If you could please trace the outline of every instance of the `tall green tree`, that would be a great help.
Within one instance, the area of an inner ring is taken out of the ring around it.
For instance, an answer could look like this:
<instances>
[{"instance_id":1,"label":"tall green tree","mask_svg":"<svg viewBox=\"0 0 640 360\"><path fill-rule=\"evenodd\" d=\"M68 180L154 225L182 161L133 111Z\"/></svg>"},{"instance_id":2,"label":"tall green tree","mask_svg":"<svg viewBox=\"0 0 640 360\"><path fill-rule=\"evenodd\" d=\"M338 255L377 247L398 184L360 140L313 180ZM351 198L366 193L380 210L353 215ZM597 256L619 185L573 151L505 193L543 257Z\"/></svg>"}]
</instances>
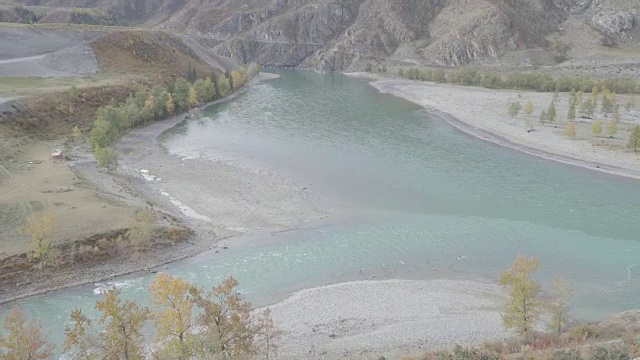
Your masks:
<instances>
[{"instance_id":1,"label":"tall green tree","mask_svg":"<svg viewBox=\"0 0 640 360\"><path fill-rule=\"evenodd\" d=\"M542 307L541 294L541 287L540 283L532 278L532 274L539 268L539 260L535 258L528 258L522 255L518 255L514 261L510 269L506 270L500 275L499 284L509 290L509 300L502 314L503 323L506 328L514 330L519 334L528 337L533 329L541 314Z\"/></svg>"},{"instance_id":2,"label":"tall green tree","mask_svg":"<svg viewBox=\"0 0 640 360\"><path fill-rule=\"evenodd\" d=\"M181 111L185 111L189 109L189 100L190 84L183 78L178 78L174 83L174 89L172 95L175 106L177 110Z\"/></svg>"},{"instance_id":3,"label":"tall green tree","mask_svg":"<svg viewBox=\"0 0 640 360\"><path fill-rule=\"evenodd\" d=\"M607 135L611 138L612 138L617 134L618 122L616 118L611 118L607 123L606 127Z\"/></svg>"},{"instance_id":4,"label":"tall green tree","mask_svg":"<svg viewBox=\"0 0 640 360\"><path fill-rule=\"evenodd\" d=\"M569 107L567 116L567 120L571 121L575 120L576 116L576 100L575 98L571 98L569 102Z\"/></svg>"},{"instance_id":5,"label":"tall green tree","mask_svg":"<svg viewBox=\"0 0 640 360\"><path fill-rule=\"evenodd\" d=\"M508 108L508 112L509 116L513 118L517 116L522 107L519 101L510 101L509 104Z\"/></svg>"},{"instance_id":6,"label":"tall green tree","mask_svg":"<svg viewBox=\"0 0 640 360\"><path fill-rule=\"evenodd\" d=\"M592 99L587 99L581 104L580 109L580 116L584 118L591 118L594 116L595 110L595 105Z\"/></svg>"},{"instance_id":7,"label":"tall green tree","mask_svg":"<svg viewBox=\"0 0 640 360\"><path fill-rule=\"evenodd\" d=\"M634 150L632 151L637 152L638 148L639 146L640 148L640 126L636 126L632 128L627 146L628 148Z\"/></svg>"},{"instance_id":8,"label":"tall green tree","mask_svg":"<svg viewBox=\"0 0 640 360\"><path fill-rule=\"evenodd\" d=\"M555 105L555 101L552 100L551 103L550 103L546 113L547 115L547 119L549 123L554 123L557 117L556 107Z\"/></svg>"}]
</instances>

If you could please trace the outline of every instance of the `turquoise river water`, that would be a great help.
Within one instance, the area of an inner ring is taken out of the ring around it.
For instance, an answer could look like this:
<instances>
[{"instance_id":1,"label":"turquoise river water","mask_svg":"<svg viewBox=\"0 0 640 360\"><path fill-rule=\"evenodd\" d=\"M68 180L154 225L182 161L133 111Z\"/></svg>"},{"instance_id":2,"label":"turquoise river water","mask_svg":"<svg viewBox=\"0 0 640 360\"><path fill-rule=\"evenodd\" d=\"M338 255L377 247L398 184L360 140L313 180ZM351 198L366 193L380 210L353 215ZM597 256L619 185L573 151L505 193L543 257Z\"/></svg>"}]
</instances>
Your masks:
<instances>
[{"instance_id":1,"label":"turquoise river water","mask_svg":"<svg viewBox=\"0 0 640 360\"><path fill-rule=\"evenodd\" d=\"M558 274L568 279L576 289L574 315L584 319L599 319L610 313L640 307L640 182L544 160L472 138L407 101L377 92L365 82L340 75L278 69L281 78L259 84L232 101L206 109L202 118L177 127L164 143L168 151L177 155L236 160L247 166L266 168L294 177L318 194L327 194L322 202L345 216L331 217L313 228L270 235L256 235L229 241L230 249L217 254L207 253L170 266L168 271L207 286L231 274L239 280L243 294L260 305L283 299L294 290L356 279L408 278L413 279L449 278L493 281L519 252L542 260L538 277L547 287ZM74 303L90 312L99 287L119 285L125 297L143 299L151 274L136 274L113 282L66 290L26 299L17 303L33 317L43 318L54 336L58 337Z\"/></svg>"}]
</instances>

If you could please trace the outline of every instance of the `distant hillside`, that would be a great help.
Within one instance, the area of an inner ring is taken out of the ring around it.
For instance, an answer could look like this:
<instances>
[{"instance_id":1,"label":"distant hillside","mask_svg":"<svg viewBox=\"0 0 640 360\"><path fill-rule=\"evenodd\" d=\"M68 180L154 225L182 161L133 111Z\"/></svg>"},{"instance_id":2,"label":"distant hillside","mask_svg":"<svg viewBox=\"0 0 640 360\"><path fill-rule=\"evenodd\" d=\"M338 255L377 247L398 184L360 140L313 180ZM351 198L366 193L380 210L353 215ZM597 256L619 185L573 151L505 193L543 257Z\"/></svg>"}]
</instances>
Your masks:
<instances>
[{"instance_id":1,"label":"distant hillside","mask_svg":"<svg viewBox=\"0 0 640 360\"><path fill-rule=\"evenodd\" d=\"M100 71L112 74L130 74L141 75L149 78L168 79L179 77L186 77L190 67L195 68L197 73L204 75L212 73L214 68L202 59L178 37L162 31L115 31L101 36L90 43L96 57Z\"/></svg>"},{"instance_id":2,"label":"distant hillside","mask_svg":"<svg viewBox=\"0 0 640 360\"><path fill-rule=\"evenodd\" d=\"M313 67L318 69L355 70L367 67L414 64L452 66L470 64L515 68L555 65L570 60L584 61L571 66L585 66L584 60L601 62L620 57L637 58L640 50L640 1L634 0L287 0L17 0L23 4L51 11L71 6L93 9L100 8L119 23L151 25L190 34L218 54L228 56L245 62L256 61L264 65Z\"/></svg>"}]
</instances>

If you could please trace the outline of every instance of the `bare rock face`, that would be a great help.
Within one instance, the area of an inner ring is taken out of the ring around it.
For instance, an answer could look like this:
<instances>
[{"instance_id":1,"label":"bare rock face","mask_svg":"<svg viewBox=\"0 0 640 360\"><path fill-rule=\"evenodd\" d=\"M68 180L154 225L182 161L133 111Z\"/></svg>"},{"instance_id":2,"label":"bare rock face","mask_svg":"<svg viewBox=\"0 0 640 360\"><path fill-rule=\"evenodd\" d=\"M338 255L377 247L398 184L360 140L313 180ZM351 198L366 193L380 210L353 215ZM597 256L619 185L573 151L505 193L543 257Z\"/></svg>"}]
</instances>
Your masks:
<instances>
[{"instance_id":1,"label":"bare rock face","mask_svg":"<svg viewBox=\"0 0 640 360\"><path fill-rule=\"evenodd\" d=\"M554 4L560 9L561 9L572 14L579 13L587 9L592 4L593 0L553 0Z\"/></svg>"},{"instance_id":2,"label":"bare rock face","mask_svg":"<svg viewBox=\"0 0 640 360\"><path fill-rule=\"evenodd\" d=\"M634 15L626 11L614 11L612 12L598 12L592 19L592 23L606 32L613 35L618 35L625 31L631 30L633 28L635 21Z\"/></svg>"}]
</instances>

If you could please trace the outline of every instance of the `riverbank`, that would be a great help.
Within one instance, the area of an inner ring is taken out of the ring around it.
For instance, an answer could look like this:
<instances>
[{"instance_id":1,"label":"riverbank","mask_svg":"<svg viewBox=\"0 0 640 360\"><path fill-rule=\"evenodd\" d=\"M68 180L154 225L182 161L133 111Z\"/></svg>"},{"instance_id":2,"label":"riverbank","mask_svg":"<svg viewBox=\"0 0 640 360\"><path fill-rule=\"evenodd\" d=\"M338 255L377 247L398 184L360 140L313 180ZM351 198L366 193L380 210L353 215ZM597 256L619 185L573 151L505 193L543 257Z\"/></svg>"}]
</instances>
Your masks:
<instances>
[{"instance_id":1,"label":"riverbank","mask_svg":"<svg viewBox=\"0 0 640 360\"><path fill-rule=\"evenodd\" d=\"M119 219L117 225L112 221L97 225L85 219L85 227L99 226L106 233L112 228L123 232L136 208L153 214L159 225L186 226L195 233L186 242L168 243L140 252L120 254L96 263L77 264L71 268L42 272L34 272L29 276L13 276L2 280L5 285L0 292L0 305L23 298L99 281L103 281L140 271L155 271L168 264L215 248L219 242L233 236L262 231L271 232L284 231L300 227L328 214L315 206L302 186L292 184L274 174L257 172L226 162L181 158L168 154L158 140L167 131L194 117L204 108L234 99L259 82L278 78L273 74L260 74L241 89L229 97L207 104L200 108L133 130L122 137L115 146L120 158L118 171L109 173L97 168L93 156L81 147L75 147L70 155L75 159L67 164L51 164L63 173L61 184L72 180L79 185L69 186L70 191L50 193L65 196L69 215L80 224L86 215L104 212L107 219ZM47 146L38 152L43 158L25 175L34 180L34 169L50 173ZM59 234L72 238L78 237L78 226L64 227L67 233ZM59 179L50 177L44 180L47 188L54 188ZM35 185L31 181L22 187L33 192ZM20 224L6 223L7 232ZM89 213L75 209L86 209L93 205ZM13 194L15 191L3 195L2 199ZM19 176L11 180L20 181Z\"/></svg>"},{"instance_id":2,"label":"riverbank","mask_svg":"<svg viewBox=\"0 0 640 360\"><path fill-rule=\"evenodd\" d=\"M397 96L422 106L433 114L445 120L458 129L478 138L543 158L616 175L640 179L640 155L629 151L625 148L631 127L640 123L640 111L624 112L615 138L597 137L593 136L591 130L592 120L576 119L576 138L569 138L564 135L568 105L568 94L561 94L557 106L558 119L557 126L537 124L538 114L546 109L553 98L553 94L527 91L499 90L388 78L366 73L352 73L347 75L369 80L371 85L381 92ZM528 132L523 112L511 119L507 113L507 103L516 100L523 104L530 99L535 107L532 117L534 124L534 131ZM625 97L619 95L619 102L626 101Z\"/></svg>"},{"instance_id":3,"label":"riverbank","mask_svg":"<svg viewBox=\"0 0 640 360\"><path fill-rule=\"evenodd\" d=\"M471 281L436 280L426 281L400 280L357 281L303 290L295 293L286 300L270 307L274 321L285 333L285 338L280 349L278 359L300 359L375 358L382 356L389 358L416 353L436 347L457 344L472 344L480 342L503 339L512 335L502 327L500 309L506 299L497 285Z\"/></svg>"}]
</instances>

